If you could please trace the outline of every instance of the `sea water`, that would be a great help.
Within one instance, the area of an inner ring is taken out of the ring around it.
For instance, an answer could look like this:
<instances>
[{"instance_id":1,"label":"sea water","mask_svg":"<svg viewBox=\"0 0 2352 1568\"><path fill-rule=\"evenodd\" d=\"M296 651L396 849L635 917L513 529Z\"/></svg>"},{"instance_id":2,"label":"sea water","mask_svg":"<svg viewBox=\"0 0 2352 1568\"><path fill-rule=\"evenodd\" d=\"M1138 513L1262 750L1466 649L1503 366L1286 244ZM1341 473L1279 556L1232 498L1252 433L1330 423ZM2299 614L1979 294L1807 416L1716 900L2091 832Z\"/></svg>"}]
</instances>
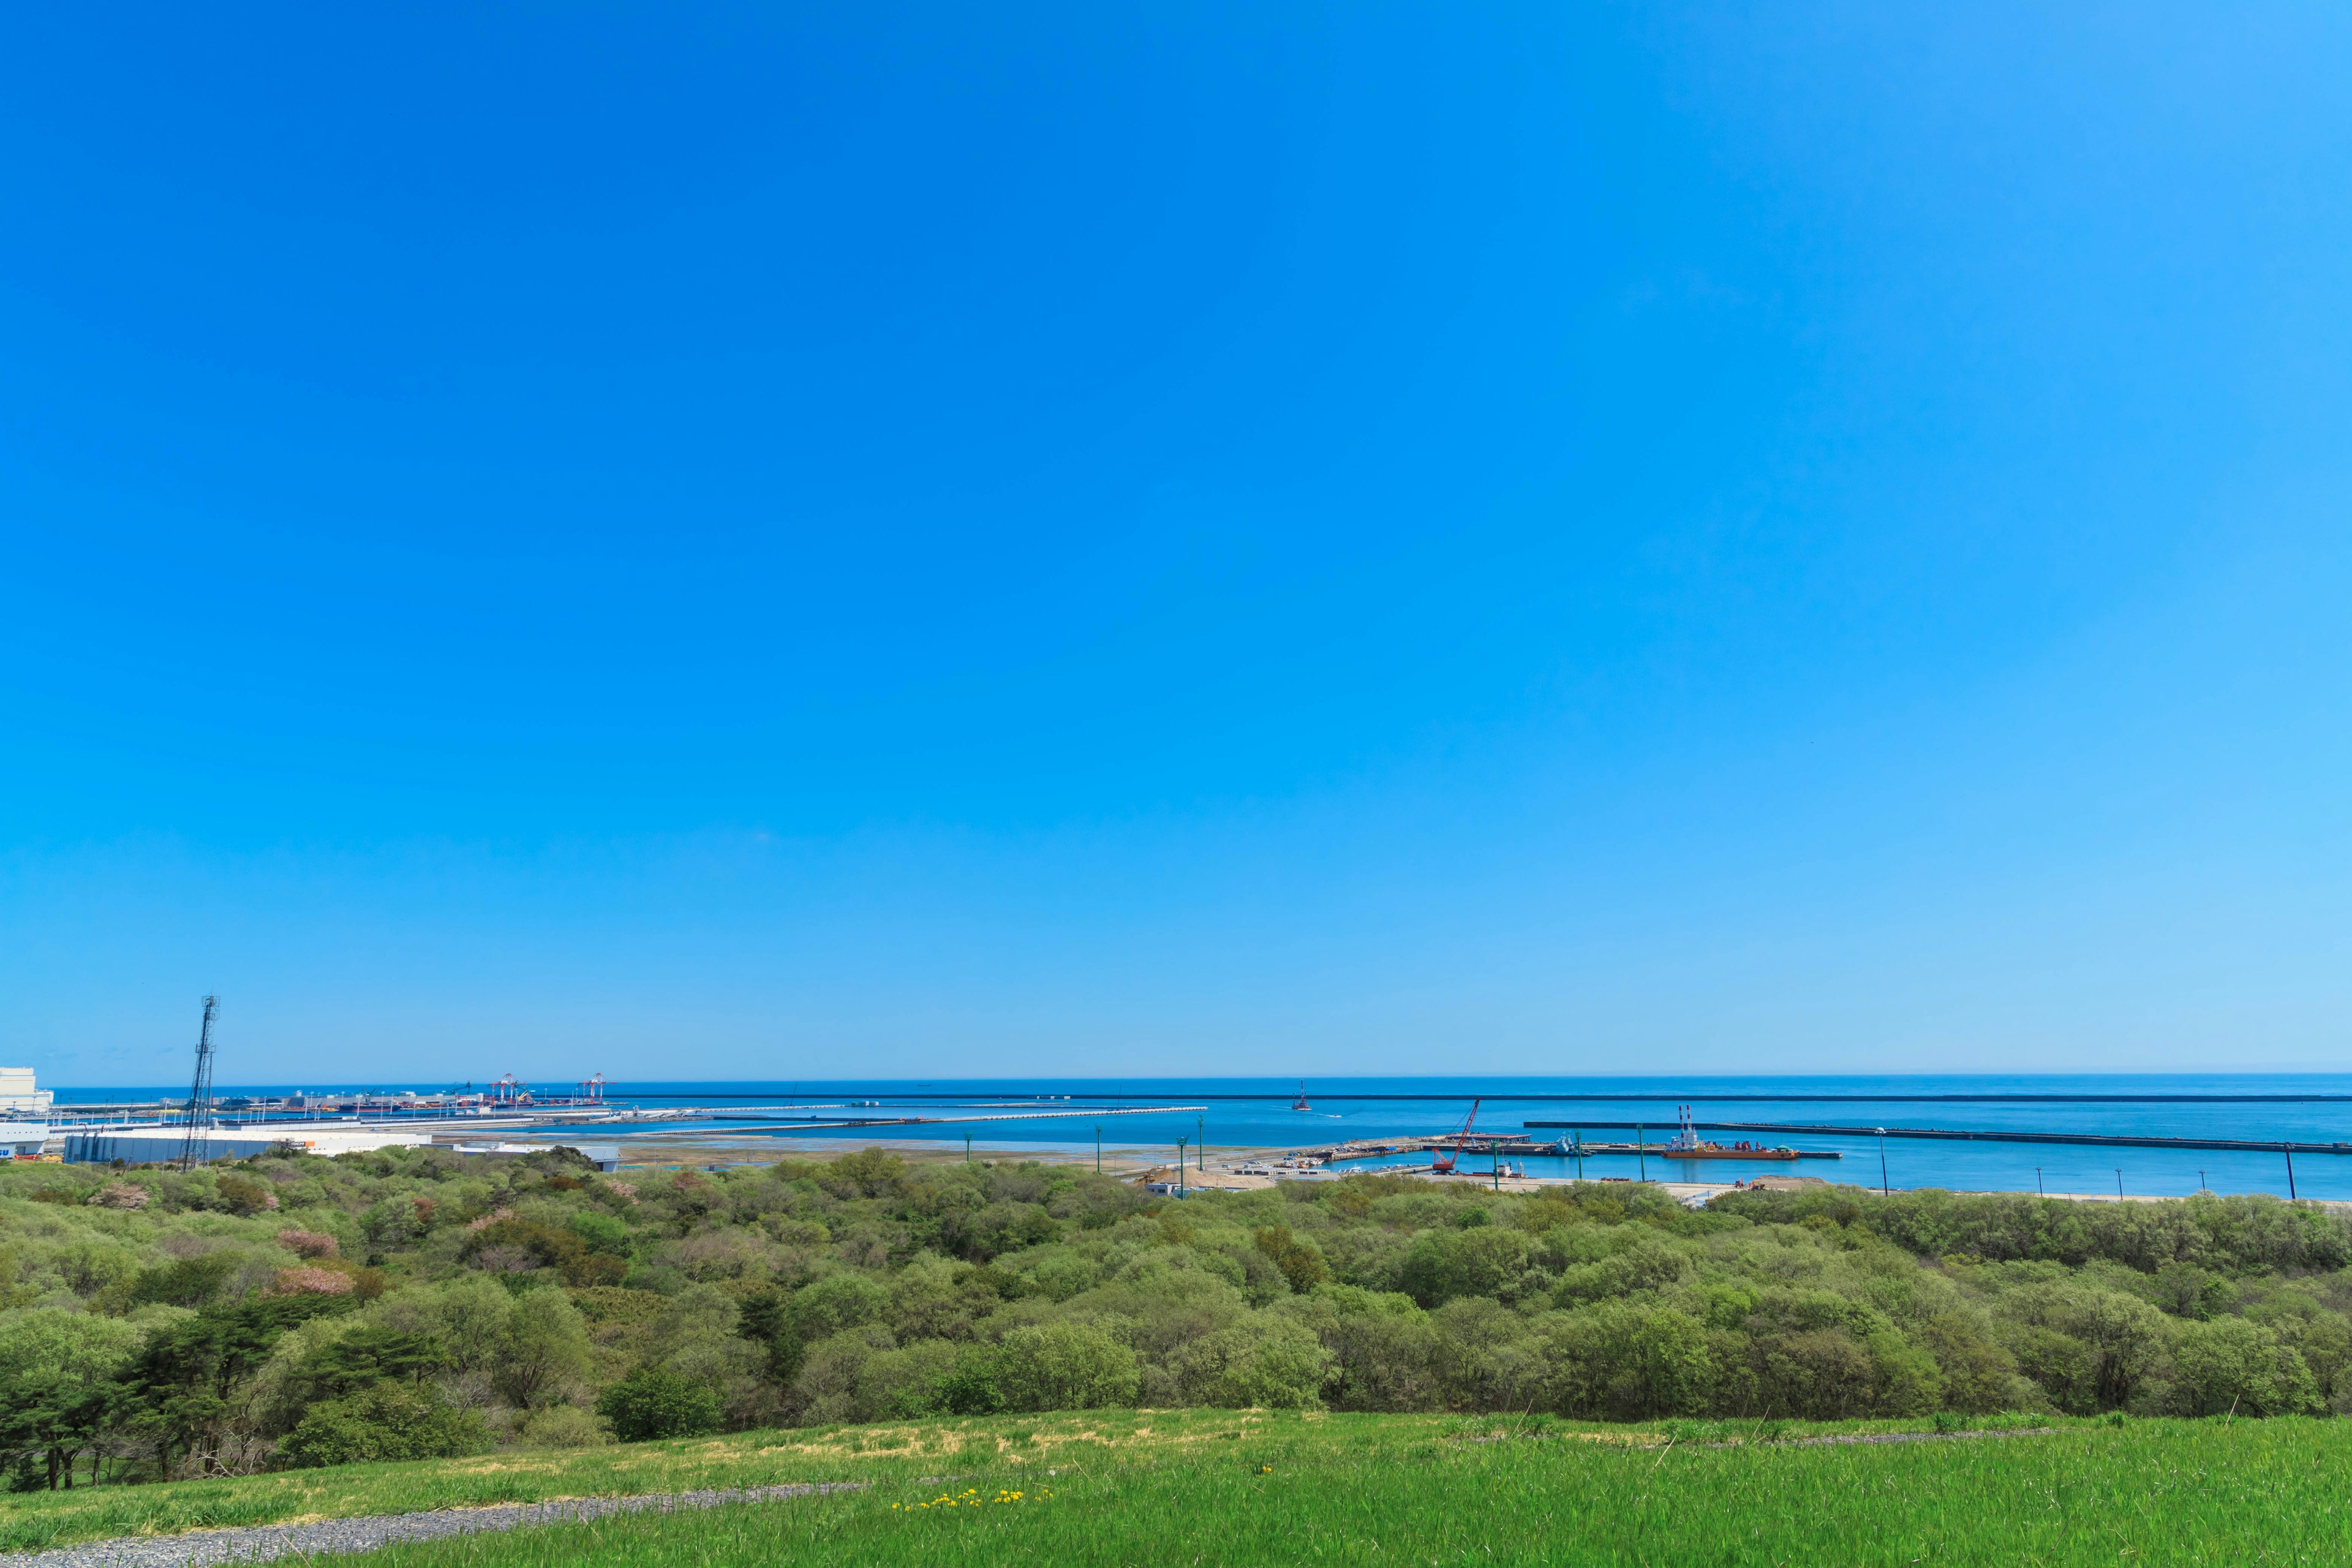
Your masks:
<instances>
[{"instance_id":1,"label":"sea water","mask_svg":"<svg viewBox=\"0 0 2352 1568\"><path fill-rule=\"evenodd\" d=\"M1671 1136L1680 1102L1699 1121L2352 1143L2352 1074L2208 1075L2028 1075L1370 1078L1307 1079L1308 1110L1293 1110L1297 1079L818 1079L609 1085L611 1101L741 1108L739 1114L625 1129L583 1122L572 1129L583 1139L725 1132L730 1141L774 1138L780 1156L797 1139L973 1142L991 1152L1086 1152L1099 1135L1107 1152L1173 1156L1177 1139L1209 1144L1213 1159L1236 1148L1294 1150L1353 1139L1422 1138L1461 1127L1477 1099L1475 1131L1629 1142L1639 1121L1654 1144ZM1582 1174L1713 1182L1794 1173L1864 1185L2088 1194L2183 1194L2196 1191L2288 1193L2288 1158L2277 1152L1885 1140L1864 1136L1740 1131L1705 1133L1715 1142L1750 1141L1841 1156L1793 1163L1588 1155ZM2292 1184L2298 1196L2352 1199L2352 1147L2342 1154L2294 1154ZM1574 1159L1507 1156L1533 1176L1575 1176ZM918 1125L848 1126L852 1118L939 1117ZM59 1103L152 1092L115 1090L61 1090ZM281 1093L270 1088L222 1089L222 1095ZM446 1088L373 1082L372 1090ZM1467 1172L1491 1163L1475 1153L1461 1162ZM1568 1122L1568 1128L1527 1129L1527 1121ZM1385 1163L1426 1163L1422 1155Z\"/></svg>"}]
</instances>

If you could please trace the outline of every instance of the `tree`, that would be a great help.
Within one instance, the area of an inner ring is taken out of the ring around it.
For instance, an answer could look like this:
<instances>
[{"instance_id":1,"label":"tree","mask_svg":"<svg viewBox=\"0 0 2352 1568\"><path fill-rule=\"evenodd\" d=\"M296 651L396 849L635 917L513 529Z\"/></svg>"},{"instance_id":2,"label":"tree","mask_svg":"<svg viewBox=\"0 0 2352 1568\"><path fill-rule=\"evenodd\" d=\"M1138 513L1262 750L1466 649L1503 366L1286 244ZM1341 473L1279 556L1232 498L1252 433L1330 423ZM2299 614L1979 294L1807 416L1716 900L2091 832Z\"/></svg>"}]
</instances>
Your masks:
<instances>
[{"instance_id":1,"label":"tree","mask_svg":"<svg viewBox=\"0 0 2352 1568\"><path fill-rule=\"evenodd\" d=\"M1423 1308L1434 1308L1461 1296L1503 1297L1512 1292L1527 1272L1532 1241L1523 1231L1487 1226L1466 1230L1428 1230L1415 1239L1405 1259L1400 1283Z\"/></svg>"},{"instance_id":2,"label":"tree","mask_svg":"<svg viewBox=\"0 0 2352 1568\"><path fill-rule=\"evenodd\" d=\"M2300 1353L2282 1344L2273 1330L2241 1318L2226 1317L2185 1326L2173 1348L2174 1403L2183 1415L2216 1415L2233 1411L2247 1416L2315 1413L2323 1407L2316 1383Z\"/></svg>"},{"instance_id":3,"label":"tree","mask_svg":"<svg viewBox=\"0 0 2352 1568\"><path fill-rule=\"evenodd\" d=\"M107 1384L84 1381L58 1367L36 1367L0 1377L0 1448L19 1463L17 1488L25 1490L28 1481L53 1490L72 1486L74 1461L80 1450L94 1444L103 1429L109 1414L110 1387Z\"/></svg>"},{"instance_id":4,"label":"tree","mask_svg":"<svg viewBox=\"0 0 2352 1568\"><path fill-rule=\"evenodd\" d=\"M805 1350L791 1310L789 1299L780 1291L770 1289L747 1297L740 1305L737 1333L765 1349L768 1378L780 1386L789 1386L799 1369Z\"/></svg>"},{"instance_id":5,"label":"tree","mask_svg":"<svg viewBox=\"0 0 2352 1568\"><path fill-rule=\"evenodd\" d=\"M529 1291L515 1301L502 1335L499 1356L492 1368L492 1386L515 1404L528 1407L546 1403L563 1383L585 1375L593 1353L584 1321L577 1309L560 1290L542 1289Z\"/></svg>"},{"instance_id":6,"label":"tree","mask_svg":"<svg viewBox=\"0 0 2352 1568\"><path fill-rule=\"evenodd\" d=\"M258 1456L249 1397L253 1377L288 1329L310 1319L350 1308L352 1298L304 1294L264 1299L228 1308L210 1309L158 1331L123 1369L121 1379L127 1429L154 1442L160 1466L167 1474L178 1468L236 1471L248 1469Z\"/></svg>"},{"instance_id":7,"label":"tree","mask_svg":"<svg viewBox=\"0 0 2352 1568\"><path fill-rule=\"evenodd\" d=\"M1087 1324L1055 1322L1013 1330L1000 1343L995 1381L1006 1408L1020 1411L1073 1410L1132 1405L1139 1387L1139 1374L1133 1351L1100 1329Z\"/></svg>"},{"instance_id":8,"label":"tree","mask_svg":"<svg viewBox=\"0 0 2352 1568\"><path fill-rule=\"evenodd\" d=\"M1319 1250L1311 1242L1302 1241L1286 1226L1278 1225L1258 1227L1253 1238L1256 1249L1276 1263L1294 1292L1305 1293L1329 1278L1329 1270Z\"/></svg>"},{"instance_id":9,"label":"tree","mask_svg":"<svg viewBox=\"0 0 2352 1568\"><path fill-rule=\"evenodd\" d=\"M2062 1407L2079 1413L2123 1407L2153 1367L2167 1341L2167 1319L2140 1298L2070 1282L2033 1287L2018 1292L2003 1305L2014 1321L2044 1333L2014 1340L2012 1346L2028 1373L2042 1383ZM2042 1369L2062 1363L2081 1370L2054 1386ZM2052 1354L2065 1352L2064 1340L2083 1347L2080 1352Z\"/></svg>"},{"instance_id":10,"label":"tree","mask_svg":"<svg viewBox=\"0 0 2352 1568\"><path fill-rule=\"evenodd\" d=\"M1564 1405L1570 1413L1633 1421L1695 1412L1703 1407L1716 1372L1704 1328L1696 1320L1675 1308L1620 1301L1605 1303L1565 1317L1555 1338L1555 1352L1560 1364ZM1863 1358L1861 1376L1868 1377L1867 1360Z\"/></svg>"}]
</instances>

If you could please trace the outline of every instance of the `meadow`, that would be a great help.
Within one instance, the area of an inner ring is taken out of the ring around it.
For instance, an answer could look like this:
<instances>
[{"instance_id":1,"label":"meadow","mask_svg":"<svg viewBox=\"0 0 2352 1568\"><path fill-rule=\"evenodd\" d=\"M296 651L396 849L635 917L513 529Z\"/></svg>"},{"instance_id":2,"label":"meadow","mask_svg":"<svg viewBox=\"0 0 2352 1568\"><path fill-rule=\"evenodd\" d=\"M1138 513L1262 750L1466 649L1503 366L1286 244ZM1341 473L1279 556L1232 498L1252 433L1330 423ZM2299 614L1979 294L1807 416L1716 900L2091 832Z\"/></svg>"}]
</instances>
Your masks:
<instances>
[{"instance_id":1,"label":"meadow","mask_svg":"<svg viewBox=\"0 0 2352 1568\"><path fill-rule=\"evenodd\" d=\"M2024 1419L1836 1425L1682 1421L1614 1427L1528 1417L1456 1417L1250 1411L1110 1412L773 1432L563 1454L393 1465L5 1499L5 1544L17 1548L121 1531L679 1487L801 1480L865 1480L866 1489L816 1499L556 1526L390 1548L348 1560L374 1568L537 1568L584 1563L664 1565L1311 1563L2340 1563L2352 1557L2346 1495L2352 1428L2328 1420ZM1823 1441L1884 1435L1907 1427L1916 1441Z\"/></svg>"}]
</instances>

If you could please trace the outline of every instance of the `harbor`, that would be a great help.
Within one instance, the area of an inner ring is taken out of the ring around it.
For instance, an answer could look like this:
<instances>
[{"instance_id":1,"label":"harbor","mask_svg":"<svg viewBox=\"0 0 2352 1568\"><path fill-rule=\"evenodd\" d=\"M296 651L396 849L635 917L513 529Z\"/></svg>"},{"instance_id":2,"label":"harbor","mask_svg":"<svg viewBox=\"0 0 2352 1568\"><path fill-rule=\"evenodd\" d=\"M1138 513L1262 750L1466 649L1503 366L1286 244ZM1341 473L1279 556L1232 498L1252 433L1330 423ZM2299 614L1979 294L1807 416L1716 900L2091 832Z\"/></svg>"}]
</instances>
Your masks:
<instances>
[{"instance_id":1,"label":"harbor","mask_svg":"<svg viewBox=\"0 0 2352 1568\"><path fill-rule=\"evenodd\" d=\"M560 1144L613 1149L623 1164L761 1164L873 1142L920 1158L1048 1159L1130 1173L1173 1163L1180 1145L1193 1174L1238 1180L1322 1179L1352 1169L1418 1172L1430 1179L1745 1181L1804 1171L1874 1187L2182 1194L2207 1190L2352 1199L2345 1076L2285 1077L1607 1079L1124 1079L626 1083L574 1071L535 1084L507 1072L466 1084L207 1088L210 1134L226 1153L280 1141L330 1153L418 1143L497 1153ZM23 1068L0 1077L0 1151L31 1158L66 1158L69 1141L101 1134L139 1143L73 1144L79 1153L128 1159L180 1158L193 1085L172 1091L47 1091ZM1794 1113L1769 1121L1744 1119L1747 1106L1769 1101ZM1837 1114L1806 1117L1808 1100Z\"/></svg>"}]
</instances>

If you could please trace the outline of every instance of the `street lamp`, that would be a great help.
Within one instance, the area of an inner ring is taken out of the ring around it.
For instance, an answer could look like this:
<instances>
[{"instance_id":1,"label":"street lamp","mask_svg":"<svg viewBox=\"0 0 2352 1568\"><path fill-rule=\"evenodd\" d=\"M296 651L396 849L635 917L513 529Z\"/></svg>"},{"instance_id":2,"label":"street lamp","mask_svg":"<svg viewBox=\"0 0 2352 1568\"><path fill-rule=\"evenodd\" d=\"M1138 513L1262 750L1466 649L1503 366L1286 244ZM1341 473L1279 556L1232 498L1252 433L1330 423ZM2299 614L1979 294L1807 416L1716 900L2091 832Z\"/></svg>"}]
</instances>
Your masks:
<instances>
[{"instance_id":1,"label":"street lamp","mask_svg":"<svg viewBox=\"0 0 2352 1568\"><path fill-rule=\"evenodd\" d=\"M1886 1130L1882 1127L1875 1130L1879 1141L1882 1163L1882 1197L1891 1196L1887 1169L1885 1148Z\"/></svg>"},{"instance_id":2,"label":"street lamp","mask_svg":"<svg viewBox=\"0 0 2352 1568\"><path fill-rule=\"evenodd\" d=\"M1101 1153L1102 1130L1099 1124L1096 1124L1094 1131L1096 1135L1097 1144L1095 1162L1095 1171L1097 1174L1101 1173Z\"/></svg>"},{"instance_id":3,"label":"street lamp","mask_svg":"<svg viewBox=\"0 0 2352 1568\"><path fill-rule=\"evenodd\" d=\"M1184 1196L1184 1157L1187 1142L1180 1137L1178 1140L1179 1151L1178 1172L1179 1175L1179 1197Z\"/></svg>"}]
</instances>

